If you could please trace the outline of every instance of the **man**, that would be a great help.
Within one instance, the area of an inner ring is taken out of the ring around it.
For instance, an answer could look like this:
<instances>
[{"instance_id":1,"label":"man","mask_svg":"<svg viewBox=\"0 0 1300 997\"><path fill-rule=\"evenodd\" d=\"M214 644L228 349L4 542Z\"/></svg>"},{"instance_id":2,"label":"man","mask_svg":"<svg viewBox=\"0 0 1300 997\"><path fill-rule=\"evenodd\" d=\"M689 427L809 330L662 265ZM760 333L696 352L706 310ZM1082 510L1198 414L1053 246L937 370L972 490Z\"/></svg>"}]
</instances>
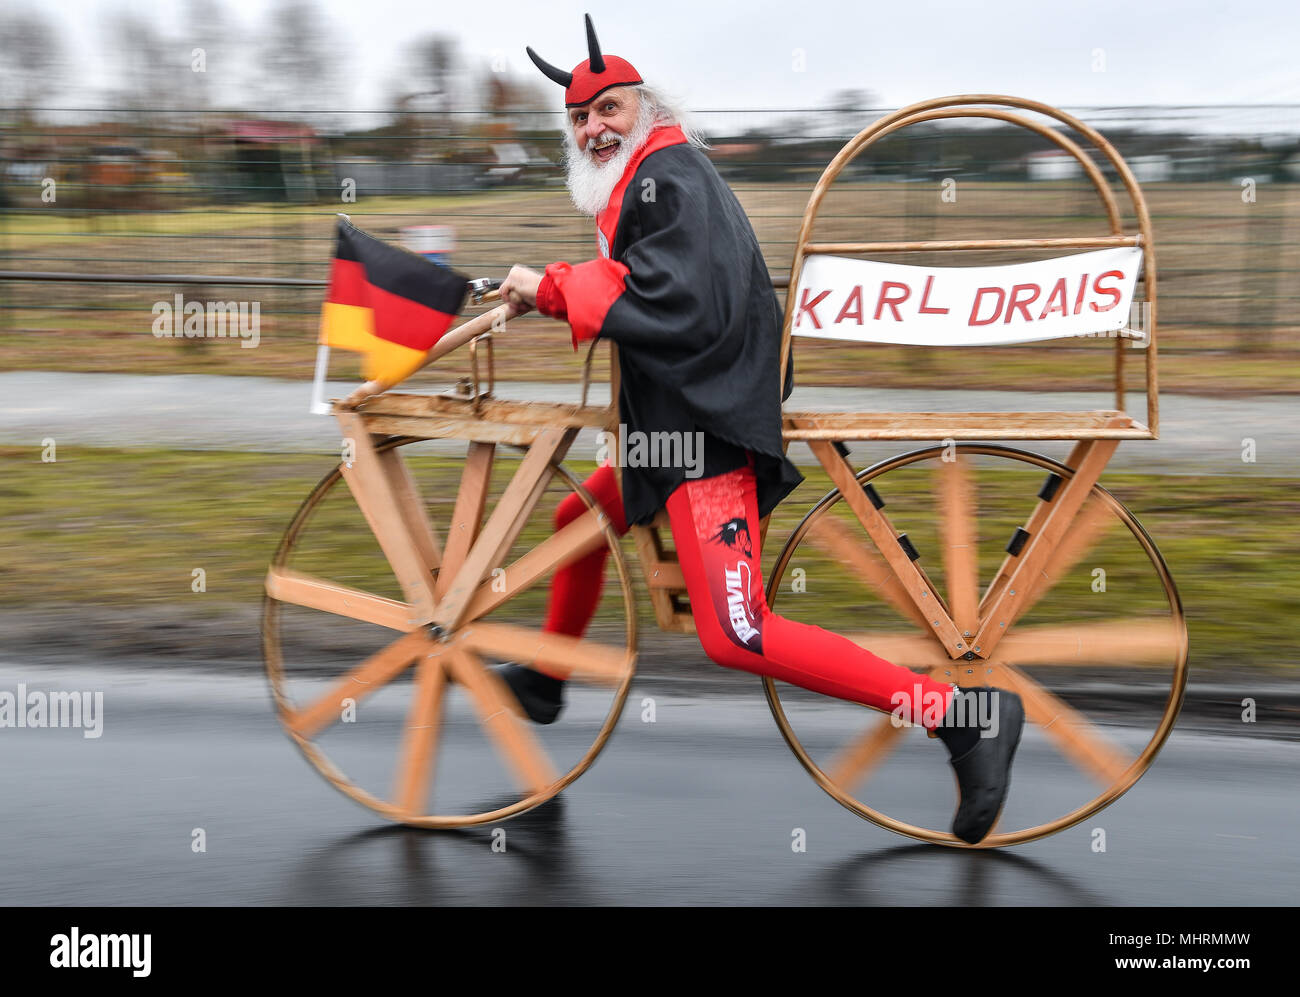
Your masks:
<instances>
[{"instance_id":1,"label":"man","mask_svg":"<svg viewBox=\"0 0 1300 997\"><path fill-rule=\"evenodd\" d=\"M499 292L515 316L533 308L570 323L574 346L601 335L619 344L619 413L626 432L702 434L703 474L689 478L684 467L624 467L621 496L612 466L602 466L585 485L621 534L632 524L646 524L666 505L700 641L713 661L891 712L903 693L906 716L942 740L950 751L961 795L953 833L972 844L984 838L1000 812L1023 722L1022 705L1015 694L987 688L963 694L973 698L958 704L957 689L887 662L841 636L775 615L766 605L756 542L758 523L803 479L783 453L780 402L792 389L791 367L778 395L782 315L756 237L739 203L699 147L703 140L625 59L601 54L590 18L586 18L589 58L566 74L526 51L547 77L566 87L568 187L577 208L596 219L598 257L580 264L552 263L543 274L514 267ZM581 637L598 604L606 554L603 548L556 572L545 629ZM564 681L512 663L500 672L533 721L553 723L562 706ZM559 505L557 529L586 509L575 494ZM985 730L956 718L992 717Z\"/></svg>"}]
</instances>

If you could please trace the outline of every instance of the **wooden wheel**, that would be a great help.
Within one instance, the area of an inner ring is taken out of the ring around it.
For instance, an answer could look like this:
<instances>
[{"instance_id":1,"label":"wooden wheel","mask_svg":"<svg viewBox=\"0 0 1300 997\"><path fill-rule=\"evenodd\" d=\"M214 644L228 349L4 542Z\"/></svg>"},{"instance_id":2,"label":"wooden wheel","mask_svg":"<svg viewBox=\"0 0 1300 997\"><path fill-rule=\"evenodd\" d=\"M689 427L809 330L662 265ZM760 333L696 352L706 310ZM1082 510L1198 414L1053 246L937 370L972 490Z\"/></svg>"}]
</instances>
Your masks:
<instances>
[{"instance_id":1,"label":"wooden wheel","mask_svg":"<svg viewBox=\"0 0 1300 997\"><path fill-rule=\"evenodd\" d=\"M996 828L977 848L1022 843L1070 827L1116 800L1144 774L1172 729L1182 702L1187 670L1187 632L1178 593L1156 545L1129 511L1096 481L1115 443L1087 440L1078 444L1066 464L1028 452L988 444L935 447L893 457L855 475L828 445L812 445L838 486L811 510L789 539L769 577L768 602L781 615L843 633L878 655L944 682L1005 687L1023 697L1027 718L1006 807ZM929 842L968 847L949 832L957 792L942 744L894 721L895 717L763 679L770 707L786 740L819 785L845 807L880 826ZM1118 696L1105 693L1107 686L1124 697L1125 715L1115 717Z\"/></svg>"},{"instance_id":2,"label":"wooden wheel","mask_svg":"<svg viewBox=\"0 0 1300 997\"><path fill-rule=\"evenodd\" d=\"M396 822L431 828L459 827L506 819L547 802L591 765L618 721L634 673L636 633L632 588L618 538L586 490L559 462L574 433L544 430L517 461L491 443L471 442L463 461L434 456L414 438L371 438L357 416L340 419L356 454L322 478L293 517L268 571L263 620L264 655L276 710L289 735L320 774L348 796ZM557 568L602 547L607 548L617 582L606 586L600 608L582 639L542 632L549 578ZM490 663L509 660L570 678L565 715L550 727L530 723ZM555 504L576 492L588 510L561 530L553 526ZM457 495L425 504L418 483L432 478L429 495L452 490L459 475Z\"/></svg>"}]
</instances>

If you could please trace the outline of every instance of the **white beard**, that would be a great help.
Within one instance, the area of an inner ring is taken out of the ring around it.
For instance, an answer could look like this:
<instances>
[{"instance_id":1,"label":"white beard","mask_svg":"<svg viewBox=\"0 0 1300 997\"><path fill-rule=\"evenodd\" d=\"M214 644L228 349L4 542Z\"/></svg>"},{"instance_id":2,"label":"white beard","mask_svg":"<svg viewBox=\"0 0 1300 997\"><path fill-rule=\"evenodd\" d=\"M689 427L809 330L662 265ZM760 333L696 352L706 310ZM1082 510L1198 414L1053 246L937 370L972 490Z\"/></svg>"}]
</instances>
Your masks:
<instances>
[{"instance_id":1,"label":"white beard","mask_svg":"<svg viewBox=\"0 0 1300 997\"><path fill-rule=\"evenodd\" d=\"M655 123L655 116L647 101L641 101L637 121L628 134L622 137L618 150L612 159L605 163L595 160L590 151L596 140L589 141L586 150L578 150L571 127L563 128L565 151L566 183L575 207L584 214L594 216L607 206L610 197L632 158L648 139Z\"/></svg>"}]
</instances>

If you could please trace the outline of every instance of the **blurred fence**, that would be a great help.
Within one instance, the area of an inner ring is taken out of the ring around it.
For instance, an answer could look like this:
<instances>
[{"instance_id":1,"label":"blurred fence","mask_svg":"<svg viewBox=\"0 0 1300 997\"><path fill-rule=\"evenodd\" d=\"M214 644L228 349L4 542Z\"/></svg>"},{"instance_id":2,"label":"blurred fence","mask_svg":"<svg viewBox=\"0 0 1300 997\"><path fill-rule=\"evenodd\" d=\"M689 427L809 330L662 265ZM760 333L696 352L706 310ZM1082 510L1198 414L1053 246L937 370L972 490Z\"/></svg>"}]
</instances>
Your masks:
<instances>
[{"instance_id":1,"label":"blurred fence","mask_svg":"<svg viewBox=\"0 0 1300 997\"><path fill-rule=\"evenodd\" d=\"M593 255L591 220L575 214L564 192L558 114L405 113L400 116L337 112L306 121L281 113L268 119L219 112L0 111L0 271L138 275L140 286L0 279L0 333L113 327L115 312L135 312L160 292L142 283L162 274L220 275L252 281L274 278L322 279L332 253L333 215L344 210L362 227L396 242L411 225L449 225L456 235L449 262L472 276L501 276L514 262L536 266ZM1300 106L1254 107L1076 108L1071 111L1103 133L1132 165L1153 209L1162 286L1161 325L1200 330L1200 334L1166 341L1168 349L1299 352L1295 303L1300 290ZM948 123L904 130L879 144L847 170L824 219L854 237L934 239L948 232L1079 234L1105 231L1101 205L1082 173L1037 135L1004 125ZM774 276L786 275L795 234L813 183L846 139L884 112L880 109L707 111L697 116L713 147L709 155L736 191L755 225ZM305 336L319 307L318 289L282 287L262 292L263 310L301 318Z\"/></svg>"}]
</instances>

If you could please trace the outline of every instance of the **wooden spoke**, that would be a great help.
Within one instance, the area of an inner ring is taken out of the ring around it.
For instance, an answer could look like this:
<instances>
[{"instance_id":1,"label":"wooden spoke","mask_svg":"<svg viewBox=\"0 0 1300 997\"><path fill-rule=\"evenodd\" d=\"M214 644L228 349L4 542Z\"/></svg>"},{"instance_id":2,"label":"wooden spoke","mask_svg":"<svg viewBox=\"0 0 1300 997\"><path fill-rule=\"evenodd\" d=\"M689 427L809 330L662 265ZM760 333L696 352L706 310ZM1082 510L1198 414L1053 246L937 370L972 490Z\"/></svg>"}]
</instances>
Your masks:
<instances>
[{"instance_id":1,"label":"wooden spoke","mask_svg":"<svg viewBox=\"0 0 1300 997\"><path fill-rule=\"evenodd\" d=\"M490 443L471 442L468 449L459 489L450 524L442 569L437 579L436 590L439 599L443 597L452 579L460 569L468 552L477 538L486 503L495 451L494 445Z\"/></svg>"},{"instance_id":2,"label":"wooden spoke","mask_svg":"<svg viewBox=\"0 0 1300 997\"><path fill-rule=\"evenodd\" d=\"M871 726L837 754L826 769L827 774L842 790L849 792L862 784L883 761L899 742L901 732L912 724L897 723L892 713L876 717ZM951 661L939 660L936 665L927 669L931 678L937 678L945 667L951 667ZM934 645L926 642L925 647L934 655ZM921 677L918 673L918 683Z\"/></svg>"},{"instance_id":3,"label":"wooden spoke","mask_svg":"<svg viewBox=\"0 0 1300 997\"><path fill-rule=\"evenodd\" d=\"M430 641L421 629L407 634L363 662L333 685L330 690L311 704L284 717L284 722L291 731L303 737L311 737L341 716L342 700L349 698L358 700L376 691L399 674L429 647Z\"/></svg>"},{"instance_id":4,"label":"wooden spoke","mask_svg":"<svg viewBox=\"0 0 1300 997\"><path fill-rule=\"evenodd\" d=\"M1074 475L1060 487L1051 503L1040 503L1051 508L1038 532L1031 535L1003 588L997 595L983 619L974 644L981 647L985 656L989 656L1046 579L1044 568L1066 534L1117 445L1116 440L1090 440Z\"/></svg>"},{"instance_id":5,"label":"wooden spoke","mask_svg":"<svg viewBox=\"0 0 1300 997\"><path fill-rule=\"evenodd\" d=\"M414 607L416 615L425 621L432 615L434 604L434 580L427 562L429 536L422 542L415 539L408 525L408 519L363 420L355 412L341 412L337 415L343 435L353 443L354 458L350 466L346 464L341 468L342 475L393 570L406 599Z\"/></svg>"},{"instance_id":6,"label":"wooden spoke","mask_svg":"<svg viewBox=\"0 0 1300 997\"><path fill-rule=\"evenodd\" d=\"M1040 582L1019 606L1013 618L1007 621L1008 628L1021 617L1071 571L1083 556L1093 549L1102 537L1118 520L1102 501L1092 496L1084 504L1061 543L1050 554L1043 568Z\"/></svg>"},{"instance_id":7,"label":"wooden spoke","mask_svg":"<svg viewBox=\"0 0 1300 997\"><path fill-rule=\"evenodd\" d=\"M931 637L906 633L855 632L842 635L853 642L892 663L913 669L952 668L955 664Z\"/></svg>"},{"instance_id":8,"label":"wooden spoke","mask_svg":"<svg viewBox=\"0 0 1300 997\"><path fill-rule=\"evenodd\" d=\"M825 768L827 774L844 792L849 792L866 780L898 743L906 725L895 724L892 714L875 717L869 729L840 751Z\"/></svg>"},{"instance_id":9,"label":"wooden spoke","mask_svg":"<svg viewBox=\"0 0 1300 997\"><path fill-rule=\"evenodd\" d=\"M963 654L968 640L959 632L924 572L910 559L897 542L897 533L885 515L873 505L846 461L829 442L812 441L808 444L875 545L901 583L903 589L909 599L926 620L925 629L934 633L953 658Z\"/></svg>"},{"instance_id":10,"label":"wooden spoke","mask_svg":"<svg viewBox=\"0 0 1300 997\"><path fill-rule=\"evenodd\" d=\"M981 617L1000 595L1012 571L1018 563L1018 557L1008 553L1004 558L998 572L986 590L980 602L979 613ZM1052 504L1040 500L1035 505L1023 529L1032 536L1038 533L1052 510ZM1065 462L1067 467L1078 467L1081 460L1088 451L1089 441L1080 441L1075 444Z\"/></svg>"},{"instance_id":11,"label":"wooden spoke","mask_svg":"<svg viewBox=\"0 0 1300 997\"><path fill-rule=\"evenodd\" d=\"M435 752L441 720L443 695L446 684L446 673L439 657L425 657L419 664L405 733L400 754L394 790L394 798L400 808L408 815L418 815L425 805L429 778L434 766Z\"/></svg>"},{"instance_id":12,"label":"wooden spoke","mask_svg":"<svg viewBox=\"0 0 1300 997\"><path fill-rule=\"evenodd\" d=\"M449 630L454 630L462 621L469 601L488 572L499 565L535 507L553 473L553 461L561 459L576 436L577 429L548 429L539 433L460 568L455 572L434 616L435 621Z\"/></svg>"},{"instance_id":13,"label":"wooden spoke","mask_svg":"<svg viewBox=\"0 0 1300 997\"><path fill-rule=\"evenodd\" d=\"M377 452L380 468L387 479L396 501L398 510L414 544L416 552L430 574L436 573L441 563L441 548L434 528L411 471L396 448Z\"/></svg>"},{"instance_id":14,"label":"wooden spoke","mask_svg":"<svg viewBox=\"0 0 1300 997\"><path fill-rule=\"evenodd\" d=\"M622 682L634 664L634 655L626 649L602 645L591 640L504 624L476 622L462 632L465 644L476 651L490 656L536 666L555 677L611 686Z\"/></svg>"},{"instance_id":15,"label":"wooden spoke","mask_svg":"<svg viewBox=\"0 0 1300 997\"><path fill-rule=\"evenodd\" d=\"M455 680L466 688L478 711L485 730L496 745L521 788L530 793L541 792L557 780L558 776L546 752L520 713L520 708L503 681L487 669L477 657L461 645L452 650L448 658L448 665Z\"/></svg>"},{"instance_id":16,"label":"wooden spoke","mask_svg":"<svg viewBox=\"0 0 1300 997\"><path fill-rule=\"evenodd\" d=\"M526 590L558 569L605 545L604 525L606 521L602 514L590 509L507 567L503 575L483 581L465 611L464 620L471 621L485 615Z\"/></svg>"},{"instance_id":17,"label":"wooden spoke","mask_svg":"<svg viewBox=\"0 0 1300 997\"><path fill-rule=\"evenodd\" d=\"M1117 782L1132 763L1084 717L1030 677L1014 667L1003 666L995 668L991 684L1010 690L1020 695L1028 718L1043 730L1067 758L1103 785L1107 786Z\"/></svg>"},{"instance_id":18,"label":"wooden spoke","mask_svg":"<svg viewBox=\"0 0 1300 997\"><path fill-rule=\"evenodd\" d=\"M868 542L854 533L847 524L829 512L818 517L810 527L807 535L810 542L820 550L836 559L856 578L871 586L881 598L901 615L927 630L934 629L909 597L900 580L887 563L881 560Z\"/></svg>"},{"instance_id":19,"label":"wooden spoke","mask_svg":"<svg viewBox=\"0 0 1300 997\"><path fill-rule=\"evenodd\" d=\"M413 607L405 603L377 596L285 568L271 568L266 579L266 591L270 597L285 603L323 611L404 632L414 630L420 623L414 617Z\"/></svg>"},{"instance_id":20,"label":"wooden spoke","mask_svg":"<svg viewBox=\"0 0 1300 997\"><path fill-rule=\"evenodd\" d=\"M1172 664L1178 645L1178 635L1168 619L1153 619L1148 621L1118 621L1027 627L1007 636L999 645L992 659L993 663L1007 665L1094 665L1128 667L1139 664Z\"/></svg>"},{"instance_id":21,"label":"wooden spoke","mask_svg":"<svg viewBox=\"0 0 1300 997\"><path fill-rule=\"evenodd\" d=\"M976 520L976 496L968 460L959 453L954 461L942 461L937 478L940 502L941 534L946 577L948 601L956 626L968 637L974 637L978 623L978 574Z\"/></svg>"}]
</instances>

